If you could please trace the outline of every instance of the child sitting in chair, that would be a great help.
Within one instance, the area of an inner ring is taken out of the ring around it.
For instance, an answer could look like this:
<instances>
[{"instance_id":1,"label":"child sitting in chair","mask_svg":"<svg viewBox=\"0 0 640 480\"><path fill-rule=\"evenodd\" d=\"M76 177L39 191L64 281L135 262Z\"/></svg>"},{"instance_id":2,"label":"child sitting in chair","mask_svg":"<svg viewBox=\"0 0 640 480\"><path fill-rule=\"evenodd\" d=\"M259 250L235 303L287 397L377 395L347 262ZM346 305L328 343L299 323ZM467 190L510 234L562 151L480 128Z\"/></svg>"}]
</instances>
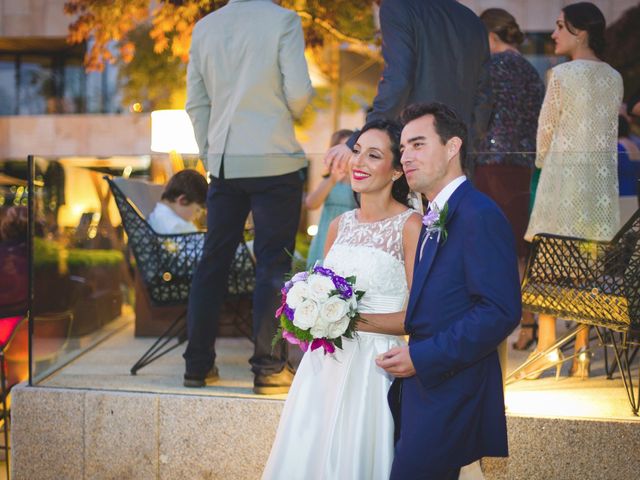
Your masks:
<instances>
[{"instance_id":1,"label":"child sitting in chair","mask_svg":"<svg viewBox=\"0 0 640 480\"><path fill-rule=\"evenodd\" d=\"M161 234L173 234L194 232L199 230L193 222L201 210L205 208L208 185L204 176L194 170L186 169L175 174L167 184L161 198L149 216L149 223L153 230Z\"/></svg>"}]
</instances>

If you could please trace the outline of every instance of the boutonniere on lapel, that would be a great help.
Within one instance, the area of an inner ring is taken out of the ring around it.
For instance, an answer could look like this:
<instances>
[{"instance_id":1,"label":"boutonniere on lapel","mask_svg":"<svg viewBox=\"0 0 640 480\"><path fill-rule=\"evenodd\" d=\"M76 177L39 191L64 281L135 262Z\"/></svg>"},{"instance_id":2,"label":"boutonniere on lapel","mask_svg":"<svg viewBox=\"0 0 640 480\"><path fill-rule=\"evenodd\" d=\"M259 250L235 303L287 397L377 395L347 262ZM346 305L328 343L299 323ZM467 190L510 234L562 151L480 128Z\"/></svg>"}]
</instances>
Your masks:
<instances>
[{"instance_id":1,"label":"boutonniere on lapel","mask_svg":"<svg viewBox=\"0 0 640 480\"><path fill-rule=\"evenodd\" d=\"M438 233L442 239L444 244L447 238L446 221L448 210L448 204L446 201L441 211L435 203L431 204L429 212L423 216L422 221L423 225L425 225L427 235L431 235L433 233Z\"/></svg>"}]
</instances>

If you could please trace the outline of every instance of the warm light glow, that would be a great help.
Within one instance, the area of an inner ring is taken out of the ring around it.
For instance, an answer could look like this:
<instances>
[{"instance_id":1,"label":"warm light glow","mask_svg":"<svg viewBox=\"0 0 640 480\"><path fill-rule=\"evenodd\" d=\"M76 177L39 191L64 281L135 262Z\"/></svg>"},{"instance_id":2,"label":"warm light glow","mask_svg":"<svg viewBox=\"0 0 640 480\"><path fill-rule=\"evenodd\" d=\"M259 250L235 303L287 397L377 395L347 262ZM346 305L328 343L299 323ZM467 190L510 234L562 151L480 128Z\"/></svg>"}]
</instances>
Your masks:
<instances>
[{"instance_id":1,"label":"warm light glow","mask_svg":"<svg viewBox=\"0 0 640 480\"><path fill-rule=\"evenodd\" d=\"M195 154L199 153L191 122L185 110L158 110L151 113L151 150L155 152L169 153L174 151L179 153L188 154Z\"/></svg>"},{"instance_id":2,"label":"warm light glow","mask_svg":"<svg viewBox=\"0 0 640 480\"><path fill-rule=\"evenodd\" d=\"M81 204L77 203L79 204L75 204L71 207L71 211L74 216L78 216L78 217L83 213L85 212L86 206L83 204Z\"/></svg>"},{"instance_id":3,"label":"warm light glow","mask_svg":"<svg viewBox=\"0 0 640 480\"><path fill-rule=\"evenodd\" d=\"M138 102L136 102L132 104L130 108L132 112L138 113L142 112L143 108L142 109L142 104Z\"/></svg>"},{"instance_id":4,"label":"warm light glow","mask_svg":"<svg viewBox=\"0 0 640 480\"><path fill-rule=\"evenodd\" d=\"M548 354L547 353L547 358L552 362L557 362L560 360L558 352L558 350L553 350L553 351Z\"/></svg>"},{"instance_id":5,"label":"warm light glow","mask_svg":"<svg viewBox=\"0 0 640 480\"><path fill-rule=\"evenodd\" d=\"M318 231L318 225L310 225L307 229L307 233L308 235L313 236L317 235Z\"/></svg>"}]
</instances>

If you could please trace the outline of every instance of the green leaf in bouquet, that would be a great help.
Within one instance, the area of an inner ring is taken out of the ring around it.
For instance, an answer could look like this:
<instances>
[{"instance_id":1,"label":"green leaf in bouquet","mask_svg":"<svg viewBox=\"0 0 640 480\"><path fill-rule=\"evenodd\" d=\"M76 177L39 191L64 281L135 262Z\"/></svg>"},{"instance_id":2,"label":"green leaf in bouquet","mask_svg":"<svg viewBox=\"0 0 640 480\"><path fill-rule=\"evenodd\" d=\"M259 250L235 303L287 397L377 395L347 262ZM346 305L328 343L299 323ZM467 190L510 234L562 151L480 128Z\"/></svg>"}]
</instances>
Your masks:
<instances>
[{"instance_id":1,"label":"green leaf in bouquet","mask_svg":"<svg viewBox=\"0 0 640 480\"><path fill-rule=\"evenodd\" d=\"M365 291L360 290L356 290L358 291L355 291L356 300L359 301L365 295Z\"/></svg>"},{"instance_id":2,"label":"green leaf in bouquet","mask_svg":"<svg viewBox=\"0 0 640 480\"><path fill-rule=\"evenodd\" d=\"M311 342L314 339L310 332L306 330L301 329L294 325L292 321L288 319L285 314L282 314L280 318L282 328L287 330L293 333L299 340Z\"/></svg>"},{"instance_id":3,"label":"green leaf in bouquet","mask_svg":"<svg viewBox=\"0 0 640 480\"><path fill-rule=\"evenodd\" d=\"M275 348L279 342L284 340L282 335L283 331L283 329L282 328L278 328L271 342L271 352L273 356Z\"/></svg>"},{"instance_id":4,"label":"green leaf in bouquet","mask_svg":"<svg viewBox=\"0 0 640 480\"><path fill-rule=\"evenodd\" d=\"M338 337L334 339L332 339L332 340L336 348L342 349L342 337Z\"/></svg>"},{"instance_id":5,"label":"green leaf in bouquet","mask_svg":"<svg viewBox=\"0 0 640 480\"><path fill-rule=\"evenodd\" d=\"M356 276L352 276L354 275L347 277L344 279L352 285L355 285L356 281Z\"/></svg>"}]
</instances>

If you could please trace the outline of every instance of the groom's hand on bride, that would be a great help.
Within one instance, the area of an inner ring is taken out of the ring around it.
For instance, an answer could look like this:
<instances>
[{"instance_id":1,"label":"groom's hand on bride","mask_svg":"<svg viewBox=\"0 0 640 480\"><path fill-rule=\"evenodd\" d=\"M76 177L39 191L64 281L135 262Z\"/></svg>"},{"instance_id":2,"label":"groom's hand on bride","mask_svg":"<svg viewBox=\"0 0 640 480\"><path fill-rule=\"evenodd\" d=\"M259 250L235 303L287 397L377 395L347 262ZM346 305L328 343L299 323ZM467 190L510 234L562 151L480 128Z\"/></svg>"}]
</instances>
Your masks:
<instances>
[{"instance_id":1,"label":"groom's hand on bride","mask_svg":"<svg viewBox=\"0 0 640 480\"><path fill-rule=\"evenodd\" d=\"M416 372L412 361L410 355L408 346L404 346L400 347L395 347L383 354L379 355L376 359L376 364L390 374L399 378L404 378L413 376Z\"/></svg>"}]
</instances>

